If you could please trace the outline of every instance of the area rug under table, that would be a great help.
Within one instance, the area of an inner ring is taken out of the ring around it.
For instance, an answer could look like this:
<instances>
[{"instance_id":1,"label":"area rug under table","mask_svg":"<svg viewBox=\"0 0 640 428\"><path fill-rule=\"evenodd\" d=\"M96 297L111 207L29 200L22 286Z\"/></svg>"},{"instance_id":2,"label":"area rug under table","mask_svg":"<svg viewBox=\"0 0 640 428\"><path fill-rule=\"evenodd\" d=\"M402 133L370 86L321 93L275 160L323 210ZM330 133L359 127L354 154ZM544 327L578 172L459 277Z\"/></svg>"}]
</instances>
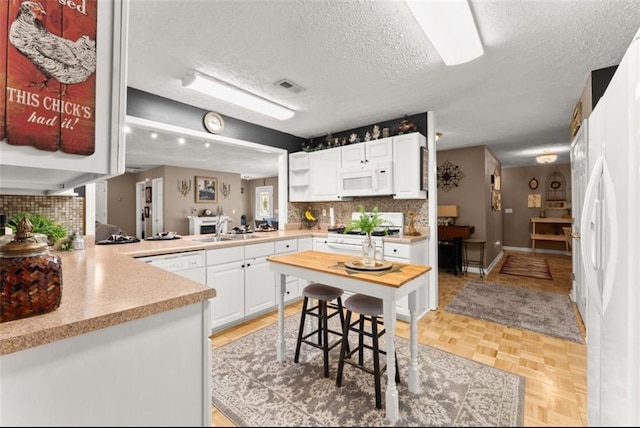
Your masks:
<instances>
[{"instance_id":1,"label":"area rug under table","mask_svg":"<svg viewBox=\"0 0 640 428\"><path fill-rule=\"evenodd\" d=\"M532 331L580 343L584 343L569 296L565 294L526 290L519 287L481 282L468 282L445 308L445 311L458 314L490 321L505 325Z\"/></svg>"},{"instance_id":2,"label":"area rug under table","mask_svg":"<svg viewBox=\"0 0 640 428\"><path fill-rule=\"evenodd\" d=\"M375 408L375 394L373 376L349 365L345 366L342 388L335 387L335 380L339 351L338 346L331 351L330 378L323 378L322 351L303 344L299 364L293 363L299 318L298 314L285 318L286 362L277 362L275 342L277 335L277 324L271 325L231 343L212 350L212 382L213 404L237 426L393 426L385 417L385 412ZM523 426L524 381L523 377L420 344L418 361L422 391L419 395L410 393L407 388L409 357L409 340L396 336L395 341L401 377L398 387L400 417L395 426ZM383 401L386 388L386 372L382 382Z\"/></svg>"},{"instance_id":3,"label":"area rug under table","mask_svg":"<svg viewBox=\"0 0 640 428\"><path fill-rule=\"evenodd\" d=\"M553 280L547 260L528 256L512 255L508 255L499 272L505 274L542 279L549 280Z\"/></svg>"}]
</instances>

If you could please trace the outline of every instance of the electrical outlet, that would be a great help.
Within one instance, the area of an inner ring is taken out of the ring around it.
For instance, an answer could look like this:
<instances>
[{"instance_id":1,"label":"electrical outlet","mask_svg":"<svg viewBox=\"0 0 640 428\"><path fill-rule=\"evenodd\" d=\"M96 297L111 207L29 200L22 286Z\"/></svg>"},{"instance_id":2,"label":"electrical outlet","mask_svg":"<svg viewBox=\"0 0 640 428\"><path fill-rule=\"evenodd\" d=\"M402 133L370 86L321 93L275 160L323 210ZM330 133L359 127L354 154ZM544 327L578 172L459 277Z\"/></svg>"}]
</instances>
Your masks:
<instances>
[{"instance_id":1,"label":"electrical outlet","mask_svg":"<svg viewBox=\"0 0 640 428\"><path fill-rule=\"evenodd\" d=\"M505 214L509 214L513 213L513 209L509 208L506 208L505 210Z\"/></svg>"},{"instance_id":2,"label":"electrical outlet","mask_svg":"<svg viewBox=\"0 0 640 428\"><path fill-rule=\"evenodd\" d=\"M325 217L326 217L327 213L326 215L326 210L324 207L322 210L322 216Z\"/></svg>"}]
</instances>

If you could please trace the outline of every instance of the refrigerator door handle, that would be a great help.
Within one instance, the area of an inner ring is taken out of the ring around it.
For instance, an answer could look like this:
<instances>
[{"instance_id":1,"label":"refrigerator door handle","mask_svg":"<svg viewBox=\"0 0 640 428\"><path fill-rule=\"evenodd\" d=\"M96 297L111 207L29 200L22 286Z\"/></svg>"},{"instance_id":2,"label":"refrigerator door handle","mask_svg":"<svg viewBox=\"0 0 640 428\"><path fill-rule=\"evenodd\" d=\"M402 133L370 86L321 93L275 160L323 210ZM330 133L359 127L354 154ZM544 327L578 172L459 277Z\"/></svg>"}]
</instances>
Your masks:
<instances>
[{"instance_id":1,"label":"refrigerator door handle","mask_svg":"<svg viewBox=\"0 0 640 428\"><path fill-rule=\"evenodd\" d=\"M616 266L618 255L618 237L619 233L615 208L617 202L615 191L609 170L604 159L601 155L596 161L587 186L580 224L583 249L581 254L586 276L586 287L592 297L590 301L600 315L604 315L609 304L613 290ZM604 210L606 210L606 220L609 227L606 241L604 235L605 225ZM602 195L598 194L602 183ZM607 240L607 248L603 247ZM605 275L601 280L600 274ZM602 253L607 250L606 254Z\"/></svg>"}]
</instances>

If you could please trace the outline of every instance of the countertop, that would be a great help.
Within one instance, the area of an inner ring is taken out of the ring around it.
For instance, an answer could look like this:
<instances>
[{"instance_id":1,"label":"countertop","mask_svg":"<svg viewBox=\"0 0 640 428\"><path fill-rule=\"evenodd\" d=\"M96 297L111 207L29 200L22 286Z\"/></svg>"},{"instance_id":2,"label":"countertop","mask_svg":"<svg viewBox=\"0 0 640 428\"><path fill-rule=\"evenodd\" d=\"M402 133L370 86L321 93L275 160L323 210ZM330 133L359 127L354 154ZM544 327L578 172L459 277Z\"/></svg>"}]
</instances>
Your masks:
<instances>
[{"instance_id":1,"label":"countertop","mask_svg":"<svg viewBox=\"0 0 640 428\"><path fill-rule=\"evenodd\" d=\"M22 319L0 323L0 355L4 355L163 312L215 297L215 290L193 281L135 259L137 257L166 254L203 249L221 248L301 237L327 237L327 231L302 229L298 230L282 230L271 232L255 232L252 238L235 241L224 241L213 243L196 242L191 239L210 237L211 235L184 236L180 239L152 241L143 241L135 243L108 245L95 245L87 238L87 249L74 251L60 251L54 252L61 257L63 278L61 306L50 313ZM411 243L427 239L428 234L416 236L384 237L385 242Z\"/></svg>"}]
</instances>

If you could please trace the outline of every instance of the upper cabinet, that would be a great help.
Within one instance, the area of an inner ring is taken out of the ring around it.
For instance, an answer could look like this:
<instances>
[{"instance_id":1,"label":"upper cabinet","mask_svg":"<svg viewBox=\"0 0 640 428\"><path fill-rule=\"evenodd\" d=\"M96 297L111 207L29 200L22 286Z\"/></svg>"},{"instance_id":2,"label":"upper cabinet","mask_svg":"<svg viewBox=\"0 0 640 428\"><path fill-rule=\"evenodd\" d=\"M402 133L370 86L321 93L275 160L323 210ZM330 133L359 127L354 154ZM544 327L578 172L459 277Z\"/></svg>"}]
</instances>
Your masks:
<instances>
[{"instance_id":1,"label":"upper cabinet","mask_svg":"<svg viewBox=\"0 0 640 428\"><path fill-rule=\"evenodd\" d=\"M89 2L79 5L72 2L46 2L46 9L37 3L29 9L19 2L3 2L0 6L0 17L24 36L13 39L11 33L0 46L4 75L0 82L0 193L48 195L60 194L77 187L124 173L124 123L126 103L126 59L128 8L128 0L116 0L109 2ZM51 38L58 37L71 41L80 58L78 68L57 66L56 51L44 62L23 46L29 35L26 14L33 13L34 6L44 16L43 29ZM51 16L63 16L71 25L63 26ZM43 83L41 88L32 84L34 78Z\"/></svg>"},{"instance_id":2,"label":"upper cabinet","mask_svg":"<svg viewBox=\"0 0 640 428\"><path fill-rule=\"evenodd\" d=\"M341 152L340 148L333 148L309 153L310 191L310 201L338 201L342 200L339 194L339 176L341 161Z\"/></svg>"},{"instance_id":3,"label":"upper cabinet","mask_svg":"<svg viewBox=\"0 0 640 428\"><path fill-rule=\"evenodd\" d=\"M387 162L391 160L393 155L392 137L377 140L365 141L367 142L347 145L340 148L343 168L363 168L369 165L380 162Z\"/></svg>"},{"instance_id":4,"label":"upper cabinet","mask_svg":"<svg viewBox=\"0 0 640 428\"><path fill-rule=\"evenodd\" d=\"M302 202L309 201L310 193L310 177L309 162L310 154L306 152L298 152L289 154L289 201L294 202Z\"/></svg>"},{"instance_id":5,"label":"upper cabinet","mask_svg":"<svg viewBox=\"0 0 640 428\"><path fill-rule=\"evenodd\" d=\"M297 152L289 155L289 201L294 202L321 201L336 201L349 200L353 197L362 196L387 196L392 195L394 199L427 199L427 189L428 155L425 136L417 132L312 152Z\"/></svg>"},{"instance_id":6,"label":"upper cabinet","mask_svg":"<svg viewBox=\"0 0 640 428\"><path fill-rule=\"evenodd\" d=\"M427 165L428 159L426 145L426 139L421 133L413 133L400 135L393 137L393 173L394 195L394 199L425 199L427 196L426 182L425 178L428 170Z\"/></svg>"}]
</instances>

